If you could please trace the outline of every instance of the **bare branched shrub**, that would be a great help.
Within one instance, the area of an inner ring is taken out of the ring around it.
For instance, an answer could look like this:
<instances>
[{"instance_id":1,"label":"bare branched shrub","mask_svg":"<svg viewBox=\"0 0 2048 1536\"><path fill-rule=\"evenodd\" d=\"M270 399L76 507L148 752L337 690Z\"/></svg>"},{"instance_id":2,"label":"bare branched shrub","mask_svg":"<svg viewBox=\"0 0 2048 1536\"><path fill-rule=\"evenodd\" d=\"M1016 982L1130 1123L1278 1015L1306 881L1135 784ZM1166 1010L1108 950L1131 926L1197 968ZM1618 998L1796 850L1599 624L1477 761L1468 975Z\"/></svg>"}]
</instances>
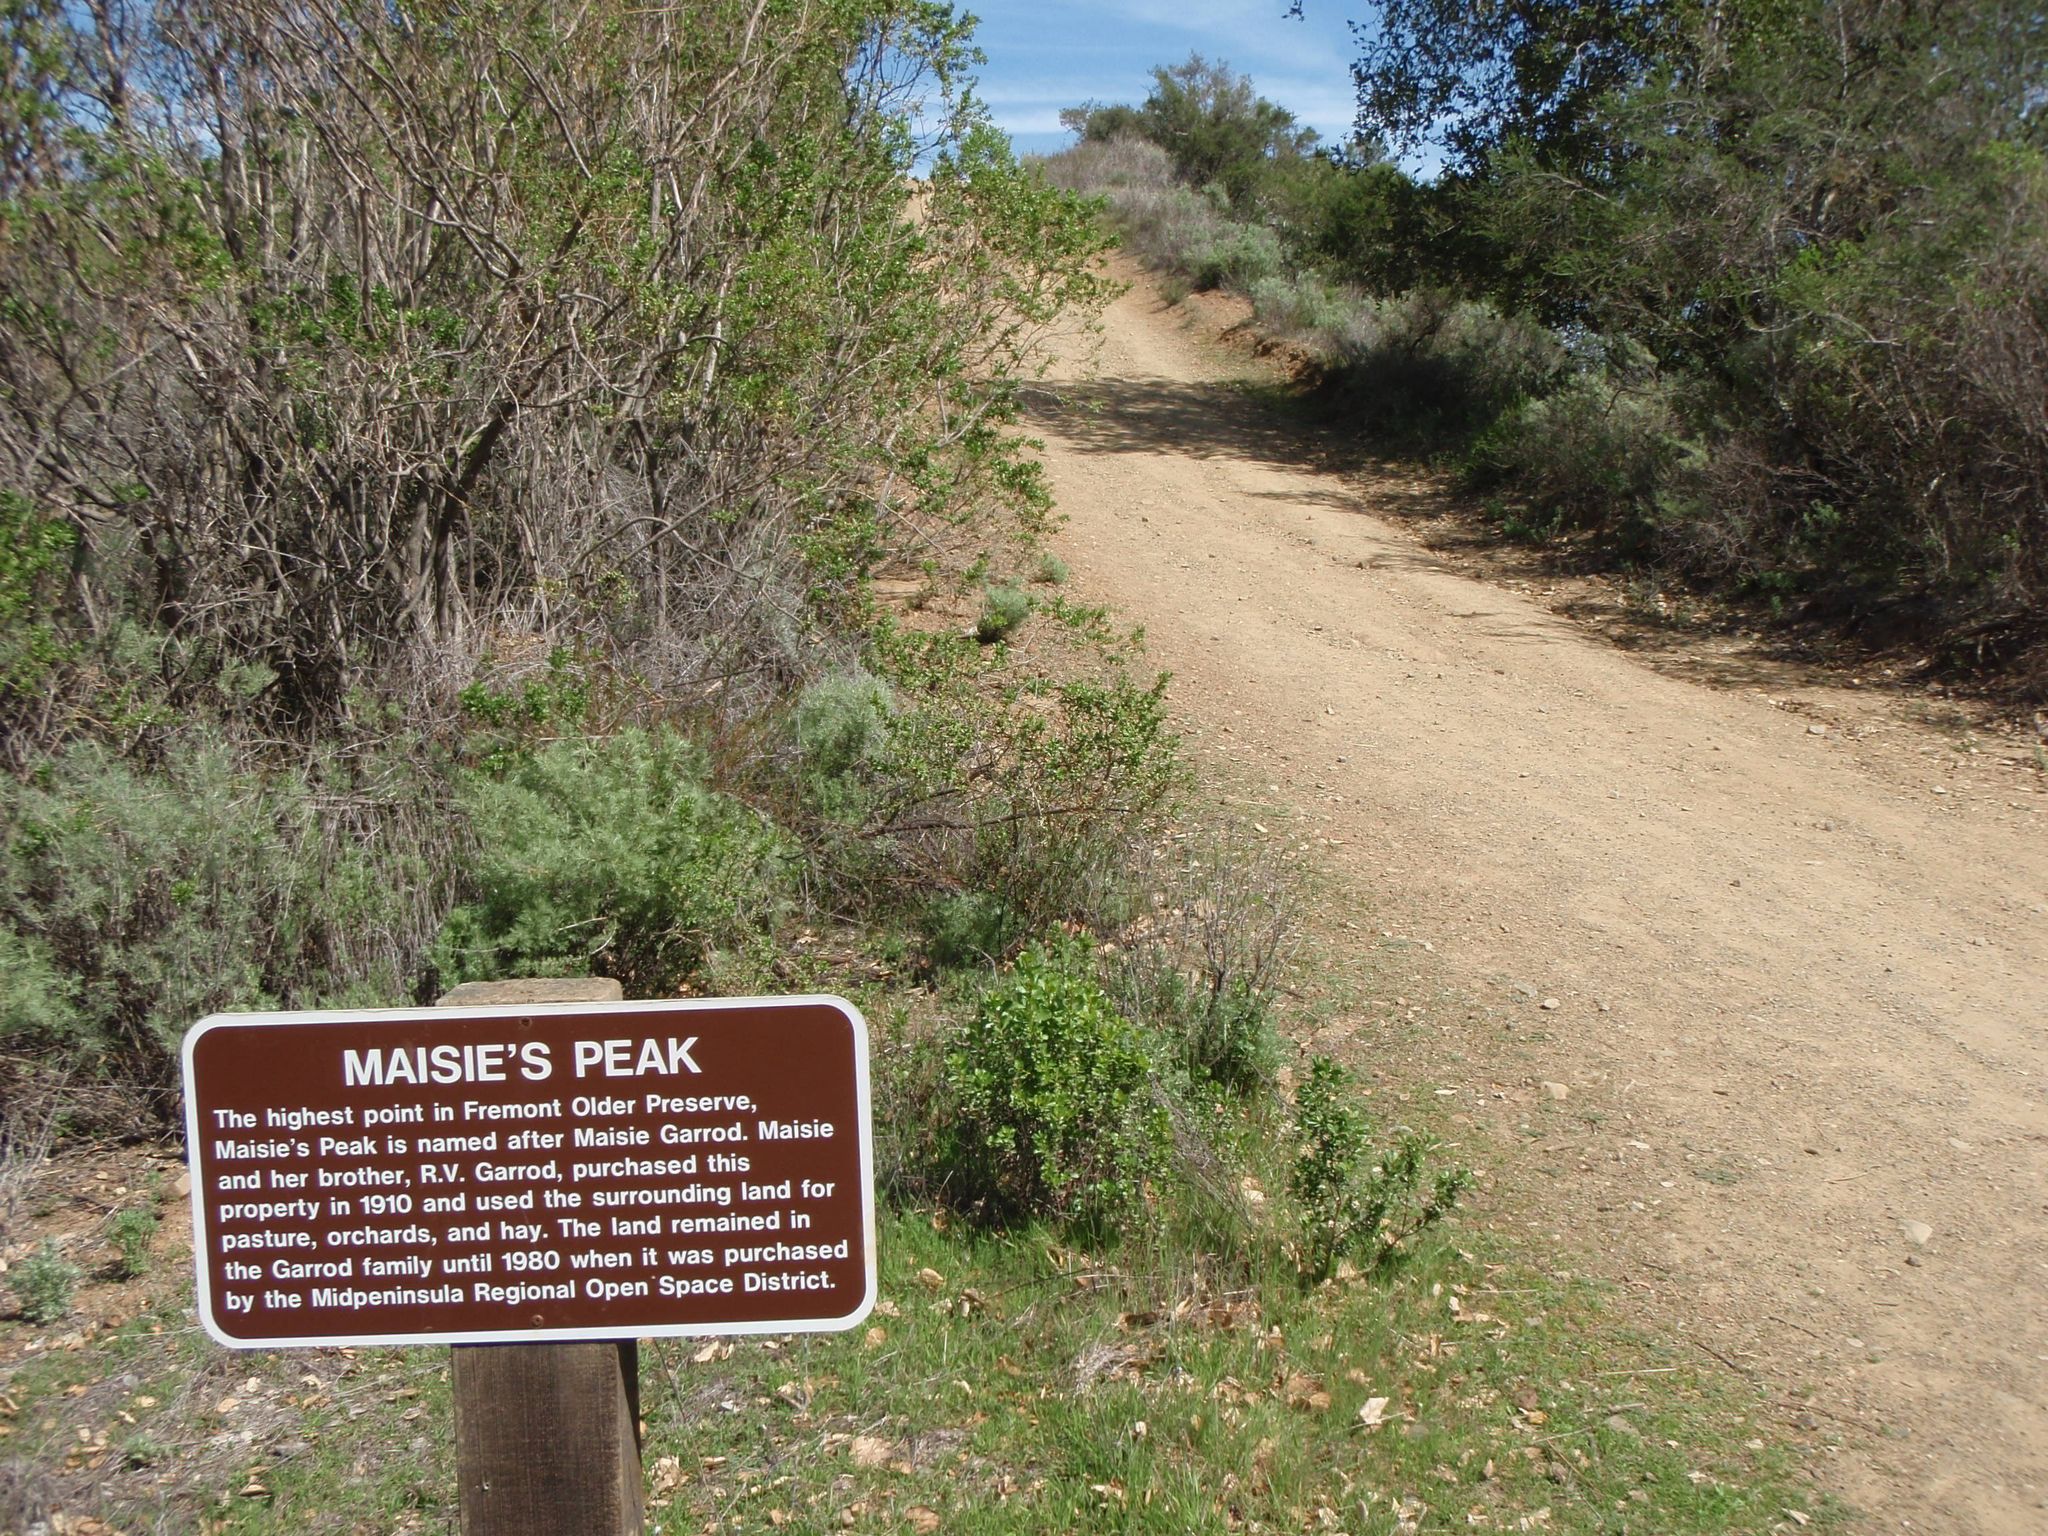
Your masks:
<instances>
[{"instance_id":1,"label":"bare branched shrub","mask_svg":"<svg viewBox=\"0 0 2048 1536\"><path fill-rule=\"evenodd\" d=\"M420 14L350 1L20 6L4 22L13 63L0 104L0 286L10 297L0 336L0 482L75 540L73 620L94 641L125 616L269 669L264 701L286 720L330 719L395 670L432 682L506 630L536 630L661 661L663 692L778 685L806 669L822 595L844 592L908 525L983 515L1008 500L989 429L1005 405L999 378L1028 352L1031 328L1090 282L1067 257L1093 238L1072 228L1034 247L1046 204L964 117L915 220L909 216L907 97L958 61L964 34L952 19L885 1L849 7L440 4ZM903 484L893 466L913 461L948 470Z\"/></svg>"},{"instance_id":2,"label":"bare branched shrub","mask_svg":"<svg viewBox=\"0 0 2048 1536\"><path fill-rule=\"evenodd\" d=\"M1228 830L1171 838L1134 851L1126 877L1146 908L1119 933L1110 986L1125 1011L1158 1027L1179 1049L1184 1067L1195 1077L1241 1091L1264 1078L1274 1065L1270 1010L1297 932L1297 898L1288 871L1268 847Z\"/></svg>"}]
</instances>

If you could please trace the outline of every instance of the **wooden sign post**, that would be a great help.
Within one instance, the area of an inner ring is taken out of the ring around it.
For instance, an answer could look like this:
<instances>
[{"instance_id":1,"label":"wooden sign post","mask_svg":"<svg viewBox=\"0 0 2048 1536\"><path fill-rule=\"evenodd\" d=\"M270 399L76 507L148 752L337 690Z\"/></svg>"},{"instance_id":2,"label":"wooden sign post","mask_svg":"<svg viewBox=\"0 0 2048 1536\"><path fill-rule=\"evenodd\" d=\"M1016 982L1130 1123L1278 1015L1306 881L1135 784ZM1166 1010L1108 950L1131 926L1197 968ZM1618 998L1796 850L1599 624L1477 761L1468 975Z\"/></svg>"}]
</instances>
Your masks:
<instances>
[{"instance_id":1,"label":"wooden sign post","mask_svg":"<svg viewBox=\"0 0 2048 1536\"><path fill-rule=\"evenodd\" d=\"M532 981L456 989L437 1008L213 1016L190 1030L183 1047L199 1317L208 1334L233 1349L450 1343L464 1536L619 1536L642 1529L637 1338L842 1330L864 1321L877 1294L866 1024L850 1003L829 996L623 1003L615 983Z\"/></svg>"},{"instance_id":2,"label":"wooden sign post","mask_svg":"<svg viewBox=\"0 0 2048 1536\"><path fill-rule=\"evenodd\" d=\"M644 1530L644 1478L640 1450L637 1340L611 1342L454 1345L451 1370L462 1536L637 1536ZM624 991L615 979L465 983L440 999L443 1007L622 1001Z\"/></svg>"}]
</instances>

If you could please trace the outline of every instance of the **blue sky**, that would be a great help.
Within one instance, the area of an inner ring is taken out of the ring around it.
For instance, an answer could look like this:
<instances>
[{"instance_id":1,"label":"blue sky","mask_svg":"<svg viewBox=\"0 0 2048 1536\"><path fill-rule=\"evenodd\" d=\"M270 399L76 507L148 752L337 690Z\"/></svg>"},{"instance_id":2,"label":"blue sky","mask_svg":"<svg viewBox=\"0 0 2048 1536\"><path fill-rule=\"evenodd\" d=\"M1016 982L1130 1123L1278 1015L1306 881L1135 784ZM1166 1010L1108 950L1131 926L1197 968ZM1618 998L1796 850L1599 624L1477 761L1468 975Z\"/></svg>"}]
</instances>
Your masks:
<instances>
[{"instance_id":1,"label":"blue sky","mask_svg":"<svg viewBox=\"0 0 2048 1536\"><path fill-rule=\"evenodd\" d=\"M1345 21L1364 10L1355 0L1307 0L1305 20L1288 20L1285 0L967 0L962 7L980 18L976 39L988 56L978 92L1020 153L1054 151L1072 141L1058 126L1058 110L1089 100L1138 103L1149 91L1152 66L1181 62L1193 50L1251 76L1260 94L1291 110L1299 120L1338 143L1348 136L1355 104L1349 66L1357 51Z\"/></svg>"}]
</instances>

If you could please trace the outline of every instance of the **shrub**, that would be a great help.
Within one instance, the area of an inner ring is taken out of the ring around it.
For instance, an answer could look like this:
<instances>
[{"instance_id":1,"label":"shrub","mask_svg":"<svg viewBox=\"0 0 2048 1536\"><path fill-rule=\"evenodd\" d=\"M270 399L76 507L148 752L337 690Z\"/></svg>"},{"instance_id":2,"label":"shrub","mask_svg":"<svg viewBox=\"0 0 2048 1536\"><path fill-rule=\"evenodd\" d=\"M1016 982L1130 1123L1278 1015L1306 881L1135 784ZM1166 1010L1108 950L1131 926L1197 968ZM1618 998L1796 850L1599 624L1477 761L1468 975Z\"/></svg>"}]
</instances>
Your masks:
<instances>
[{"instance_id":1,"label":"shrub","mask_svg":"<svg viewBox=\"0 0 2048 1536\"><path fill-rule=\"evenodd\" d=\"M944 894L930 900L921 912L919 925L930 960L937 965L951 967L992 965L1006 955L1019 936L1017 914L1001 896L985 890Z\"/></svg>"},{"instance_id":2,"label":"shrub","mask_svg":"<svg viewBox=\"0 0 2048 1536\"><path fill-rule=\"evenodd\" d=\"M1144 1016L1175 1048L1176 1061L1193 1084L1212 1086L1233 1094L1243 1094L1270 1080L1278 1055L1278 1040L1272 1028L1267 997L1242 978L1234 978L1217 988L1173 969L1153 974L1144 1004Z\"/></svg>"},{"instance_id":3,"label":"shrub","mask_svg":"<svg viewBox=\"0 0 2048 1536\"><path fill-rule=\"evenodd\" d=\"M1610 529L1630 543L1641 542L1660 502L1668 501L1683 480L1696 473L1704 451L1683 436L1676 415L1653 379L1634 387L1605 374L1579 373L1553 394L1524 401L1505 412L1475 442L1467 460L1466 478L1477 490L1504 489L1525 504L1538 529L1565 527Z\"/></svg>"},{"instance_id":4,"label":"shrub","mask_svg":"<svg viewBox=\"0 0 2048 1536\"><path fill-rule=\"evenodd\" d=\"M1274 332L1295 336L1328 348L1332 337L1341 333L1359 307L1369 302L1362 295L1336 287L1312 273L1271 275L1254 283L1249 291L1259 323Z\"/></svg>"},{"instance_id":5,"label":"shrub","mask_svg":"<svg viewBox=\"0 0 2048 1536\"><path fill-rule=\"evenodd\" d=\"M1295 928L1295 903L1285 869L1263 849L1226 835L1162 843L1135 859L1127 878L1144 893L1150 909L1125 926L1115 987L1126 1008L1162 1038L1191 1082L1243 1095L1270 1078L1279 1050L1270 1020L1270 1004Z\"/></svg>"},{"instance_id":6,"label":"shrub","mask_svg":"<svg viewBox=\"0 0 2048 1536\"><path fill-rule=\"evenodd\" d=\"M1028 593L1014 584L986 588L982 609L976 623L975 634L978 641L988 644L1005 638L1021 624L1031 611L1032 601Z\"/></svg>"},{"instance_id":7,"label":"shrub","mask_svg":"<svg viewBox=\"0 0 2048 1536\"><path fill-rule=\"evenodd\" d=\"M549 651L544 669L527 668L515 676L515 668L486 656L479 665L480 674L459 692L455 700L465 722L464 747L471 756L490 765L502 765L548 741L601 728L591 722L594 695L616 684L609 672L562 646Z\"/></svg>"},{"instance_id":8,"label":"shrub","mask_svg":"<svg viewBox=\"0 0 2048 1536\"><path fill-rule=\"evenodd\" d=\"M1503 314L1487 304L1462 300L1441 290L1416 290L1399 298L1360 305L1331 347L1331 380L1354 407L1368 431L1385 440L1435 448L1469 439L1522 399L1545 391L1567 363L1565 347L1551 332L1528 318Z\"/></svg>"},{"instance_id":9,"label":"shrub","mask_svg":"<svg viewBox=\"0 0 2048 1536\"><path fill-rule=\"evenodd\" d=\"M8 1275L8 1280L18 1299L22 1318L32 1324L47 1324L59 1321L70 1312L73 1295L82 1271L64 1258L54 1239L45 1239L33 1253L13 1266Z\"/></svg>"},{"instance_id":10,"label":"shrub","mask_svg":"<svg viewBox=\"0 0 2048 1536\"><path fill-rule=\"evenodd\" d=\"M1396 294L1415 288L1431 274L1441 279L1452 240L1433 217L1445 193L1414 180L1394 164L1349 155L1339 159L1320 155L1295 162L1276 187L1277 212L1288 243L1301 266L1320 270L1376 294Z\"/></svg>"},{"instance_id":11,"label":"shrub","mask_svg":"<svg viewBox=\"0 0 2048 1536\"><path fill-rule=\"evenodd\" d=\"M155 1090L169 1088L182 1031L208 1011L356 998L391 1003L408 995L417 956L437 920L454 838L431 812L431 791L400 761L378 763L379 777L331 760L261 772L218 735L196 730L165 745L160 762L145 767L98 746L81 745L41 762L29 782L0 779L0 958L0 1028L31 1048L76 1051Z\"/></svg>"},{"instance_id":12,"label":"shrub","mask_svg":"<svg viewBox=\"0 0 2048 1536\"><path fill-rule=\"evenodd\" d=\"M1048 628L1043 649L1066 669L1089 668L1098 676L1054 681L1015 654L978 645L969 636L886 630L876 636L875 665L892 679L900 704L874 777L876 792L860 830L819 846L823 874L842 897L914 922L941 964L968 964L1009 957L1021 939L1065 923L1096 925L1112 872L1149 836L1184 784L1184 767L1165 717L1162 678L1147 687L1135 683L1107 647L1067 645L1074 632L1065 624Z\"/></svg>"},{"instance_id":13,"label":"shrub","mask_svg":"<svg viewBox=\"0 0 2048 1536\"><path fill-rule=\"evenodd\" d=\"M1176 185L1171 158L1164 148L1132 131L1101 138L1091 137L1042 163L1049 180L1068 189L1094 193L1136 190L1153 194Z\"/></svg>"},{"instance_id":14,"label":"shrub","mask_svg":"<svg viewBox=\"0 0 2048 1536\"><path fill-rule=\"evenodd\" d=\"M1264 225L1242 224L1220 218L1186 247L1177 263L1200 288L1227 288L1249 294L1258 283L1277 277L1284 269L1285 259L1278 236Z\"/></svg>"},{"instance_id":15,"label":"shrub","mask_svg":"<svg viewBox=\"0 0 2048 1536\"><path fill-rule=\"evenodd\" d=\"M897 703L887 683L859 669L827 675L809 684L799 696L789 719L796 760L796 777L810 807L834 821L858 821L869 799L869 780L885 749Z\"/></svg>"},{"instance_id":16,"label":"shrub","mask_svg":"<svg viewBox=\"0 0 2048 1536\"><path fill-rule=\"evenodd\" d=\"M158 1226L157 1213L149 1206L132 1206L115 1211L107 1221L107 1233L117 1252L116 1271L123 1278L131 1279L140 1277L148 1270L150 1245Z\"/></svg>"},{"instance_id":17,"label":"shrub","mask_svg":"<svg viewBox=\"0 0 2048 1536\"><path fill-rule=\"evenodd\" d=\"M1035 948L1022 955L1012 975L988 992L946 1055L953 1116L946 1159L954 1198L994 1214L1040 1216L1087 1225L1111 1223L1141 1210L1147 1182L1166 1176L1172 1143L1171 1119L1143 1040L1087 974L1086 958Z\"/></svg>"},{"instance_id":18,"label":"shrub","mask_svg":"<svg viewBox=\"0 0 2048 1536\"><path fill-rule=\"evenodd\" d=\"M1040 551L1032 576L1034 582L1049 585L1064 585L1070 577L1070 571L1066 562L1050 551Z\"/></svg>"},{"instance_id":19,"label":"shrub","mask_svg":"<svg viewBox=\"0 0 2048 1536\"><path fill-rule=\"evenodd\" d=\"M872 1063L874 1158L877 1186L907 1204L947 1199L947 1150L955 1117L944 1038L936 1031L911 1034L900 1014L874 1039Z\"/></svg>"},{"instance_id":20,"label":"shrub","mask_svg":"<svg viewBox=\"0 0 2048 1536\"><path fill-rule=\"evenodd\" d=\"M521 0L427 28L385 5L342 6L312 45L305 17L234 0L202 17L165 5L137 14L152 63L129 50L123 24L85 8L7 13L11 57L36 58L35 84L8 96L7 238L0 246L7 380L0 455L0 690L33 687L67 628L95 631L121 612L173 613L181 636L274 671L268 706L290 726L355 730L363 697L465 672L479 645L505 633L600 637L674 680L755 695L816 658L817 623L843 619L866 570L911 529L1031 517L1036 499L1012 434L1007 380L1037 357L1038 328L1066 305L1099 298L1098 235L1077 205L1019 168L965 85L972 26L938 8L799 8L764 54L750 13L619 8L601 28L555 27L553 7ZM157 68L213 73L180 110L150 119L41 111L32 103L136 100ZM444 153L449 124L523 149L516 177ZM276 147L293 174L243 185L223 145L248 137ZM680 200L666 192L676 155L727 171ZM489 77L517 52L523 86L503 93ZM893 470L917 482L912 495L869 494ZM436 207L436 240L413 237L422 197ZM90 558L69 558L66 528L91 531ZM244 77L221 60L262 55L267 65ZM643 245L620 244L635 218L648 224Z\"/></svg>"},{"instance_id":21,"label":"shrub","mask_svg":"<svg viewBox=\"0 0 2048 1536\"><path fill-rule=\"evenodd\" d=\"M64 975L53 961L48 944L7 929L0 929L0 1040L13 1037L39 1044L75 1041L84 1030L74 979Z\"/></svg>"},{"instance_id":22,"label":"shrub","mask_svg":"<svg viewBox=\"0 0 2048 1536\"><path fill-rule=\"evenodd\" d=\"M1104 198L1126 246L1148 263L1201 288L1229 287L1243 291L1282 272L1283 255L1278 235L1265 225L1241 222L1230 214L1228 195L1219 187L1199 189L1178 183L1167 152L1146 140L1118 139L1105 143L1088 141L1047 162L1049 172L1062 183L1100 193Z\"/></svg>"},{"instance_id":23,"label":"shrub","mask_svg":"<svg viewBox=\"0 0 2048 1536\"><path fill-rule=\"evenodd\" d=\"M461 792L480 847L473 876L477 899L452 911L434 951L441 982L514 976L601 974L617 977L633 994L668 995L699 966L708 947L736 941L771 917L787 884L787 850L777 833L746 806L705 786L704 756L675 733L630 731L609 739L558 742L509 767L501 776L473 772Z\"/></svg>"},{"instance_id":24,"label":"shrub","mask_svg":"<svg viewBox=\"0 0 2048 1536\"><path fill-rule=\"evenodd\" d=\"M1428 1143L1416 1133L1406 1133L1370 1167L1372 1126L1352 1098L1350 1074L1334 1060L1316 1056L1298 1093L1296 1111L1299 1146L1289 1182L1302 1223L1298 1263L1305 1280L1319 1281L1333 1274L1340 1260L1351 1258L1372 1267L1385 1263L1408 1237L1442 1220L1469 1182L1469 1172L1454 1167L1424 1183Z\"/></svg>"}]
</instances>

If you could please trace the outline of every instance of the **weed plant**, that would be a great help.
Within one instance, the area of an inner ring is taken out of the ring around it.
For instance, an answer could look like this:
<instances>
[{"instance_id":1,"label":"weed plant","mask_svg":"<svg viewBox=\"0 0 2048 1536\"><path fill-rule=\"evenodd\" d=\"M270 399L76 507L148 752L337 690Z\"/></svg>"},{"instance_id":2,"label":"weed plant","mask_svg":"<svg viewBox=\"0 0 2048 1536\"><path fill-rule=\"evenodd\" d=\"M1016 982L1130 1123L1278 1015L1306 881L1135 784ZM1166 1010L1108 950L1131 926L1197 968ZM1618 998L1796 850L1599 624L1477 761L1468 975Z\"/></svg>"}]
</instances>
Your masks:
<instances>
[{"instance_id":1,"label":"weed plant","mask_svg":"<svg viewBox=\"0 0 2048 1536\"><path fill-rule=\"evenodd\" d=\"M983 644L990 644L1010 637L1030 614L1033 605L1029 593L1017 585L1000 585L986 589L981 610L976 622L975 637Z\"/></svg>"},{"instance_id":2,"label":"weed plant","mask_svg":"<svg viewBox=\"0 0 2048 1536\"><path fill-rule=\"evenodd\" d=\"M929 963L940 968L992 968L1009 955L1022 936L1020 915L999 891L973 890L936 895L927 901L919 914L918 925Z\"/></svg>"},{"instance_id":3,"label":"weed plant","mask_svg":"<svg viewBox=\"0 0 2048 1536\"><path fill-rule=\"evenodd\" d=\"M64 1257L55 1240L45 1238L29 1255L16 1263L8 1272L8 1281L17 1298L22 1318L31 1324L44 1325L59 1322L70 1313L76 1285L82 1277L80 1269Z\"/></svg>"},{"instance_id":4,"label":"weed plant","mask_svg":"<svg viewBox=\"0 0 2048 1536\"><path fill-rule=\"evenodd\" d=\"M115 1273L122 1279L140 1278L149 1268L150 1248L159 1224L157 1213L153 1206L139 1205L121 1208L110 1215L106 1224L107 1234L116 1251Z\"/></svg>"}]
</instances>

